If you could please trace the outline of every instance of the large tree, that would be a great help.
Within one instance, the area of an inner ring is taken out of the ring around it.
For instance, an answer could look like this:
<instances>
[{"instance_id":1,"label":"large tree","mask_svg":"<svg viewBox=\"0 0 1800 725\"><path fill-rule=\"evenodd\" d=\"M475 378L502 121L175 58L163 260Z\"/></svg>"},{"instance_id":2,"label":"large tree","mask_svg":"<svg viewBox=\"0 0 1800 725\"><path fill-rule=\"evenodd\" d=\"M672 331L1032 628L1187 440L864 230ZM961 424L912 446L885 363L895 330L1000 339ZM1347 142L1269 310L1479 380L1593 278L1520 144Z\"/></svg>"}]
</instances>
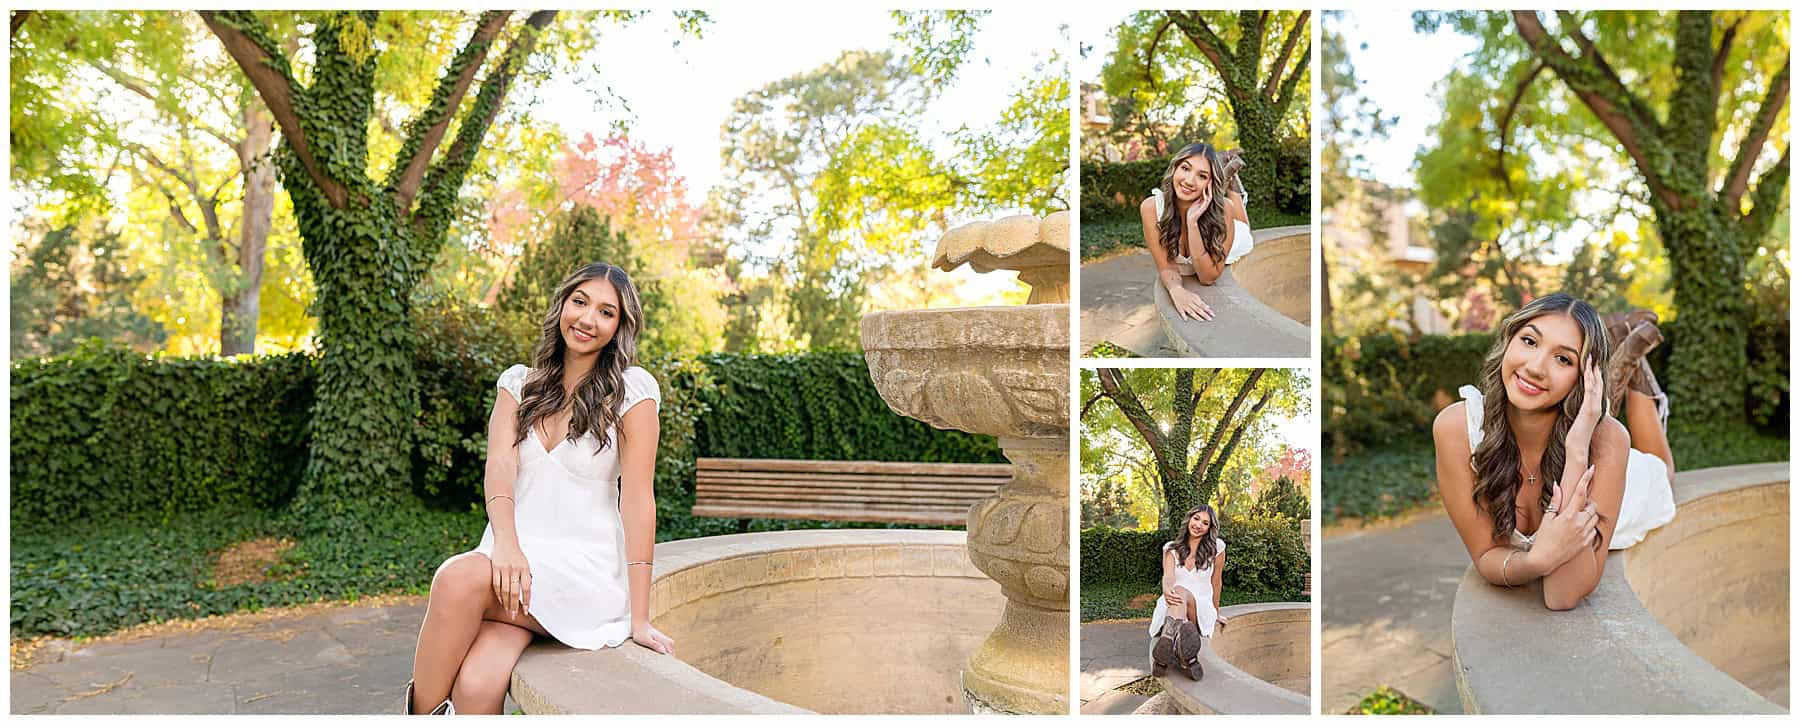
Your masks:
<instances>
[{"instance_id":1,"label":"large tree","mask_svg":"<svg viewBox=\"0 0 1800 725\"><path fill-rule=\"evenodd\" d=\"M1577 214L1568 190L1590 183L1616 189L1591 226L1602 229L1614 218L1629 215L1653 217L1656 236L1668 253L1680 337L1673 352L1667 385L1681 399L1681 416L1697 422L1736 421L1745 416L1747 263L1770 238L1771 227L1784 208L1790 160L1786 137L1789 76L1786 12L1558 12L1548 17L1528 10L1509 13L1420 14L1418 24L1429 29L1444 21L1481 42L1469 59L1470 72L1453 74L1446 88L1446 114L1463 113L1475 122L1441 125L1439 145L1473 148L1460 163L1466 177L1492 180L1464 188L1465 197L1439 201L1443 207L1459 202L1472 230L1470 244L1495 243L1489 231L1508 228L1493 220L1522 214L1557 223ZM1428 154L1421 159L1422 175L1440 166Z\"/></svg>"},{"instance_id":2,"label":"large tree","mask_svg":"<svg viewBox=\"0 0 1800 725\"><path fill-rule=\"evenodd\" d=\"M1117 35L1119 45L1110 64L1133 69L1139 82L1170 84L1182 75L1181 71L1164 69L1165 64L1176 70L1200 64L1216 78L1229 107L1246 163L1241 177L1254 207L1271 200L1276 183L1277 139L1291 112L1306 117L1308 103L1310 51L1309 11L1244 10L1240 11L1171 10L1137 13L1123 25Z\"/></svg>"},{"instance_id":3,"label":"large tree","mask_svg":"<svg viewBox=\"0 0 1800 725\"><path fill-rule=\"evenodd\" d=\"M370 176L369 137L375 110L376 72L383 48L373 41L380 13L366 10L323 13L311 26L310 83L302 81L290 56L261 17L250 11L202 11L201 16L257 91L282 133L275 161L296 213L307 261L317 285L321 356L308 467L295 504L297 512L328 516L373 502L398 499L410 491L413 430L418 402L410 318L411 295L441 248L460 187L507 94L556 11L533 12L523 23L509 24L511 11L484 11L437 83L424 110L404 127L402 144L383 178ZM478 75L483 79L471 105L464 102ZM492 49L504 45L495 62L488 62Z\"/></svg>"},{"instance_id":4,"label":"large tree","mask_svg":"<svg viewBox=\"0 0 1800 725\"><path fill-rule=\"evenodd\" d=\"M1271 408L1290 415L1304 411L1307 405L1304 378L1286 369L1146 369L1124 370L1104 368L1083 374L1081 383L1083 439L1100 435L1104 430L1127 432L1150 453L1160 488L1163 527L1172 531L1180 514L1198 503L1211 501L1239 447L1259 445L1267 423L1263 416Z\"/></svg>"},{"instance_id":5,"label":"large tree","mask_svg":"<svg viewBox=\"0 0 1800 725\"><path fill-rule=\"evenodd\" d=\"M276 196L276 172L268 156L274 142L274 125L262 103L249 89L232 63L189 41L199 22L187 13L41 12L14 14L15 56L14 117L14 170L56 190L106 197L105 176L123 170L137 187L154 190L178 234L194 237L204 257L201 274L219 301L218 349L223 356L255 352L264 266ZM110 206L97 197L88 206ZM91 92L71 92L84 85Z\"/></svg>"}]
</instances>

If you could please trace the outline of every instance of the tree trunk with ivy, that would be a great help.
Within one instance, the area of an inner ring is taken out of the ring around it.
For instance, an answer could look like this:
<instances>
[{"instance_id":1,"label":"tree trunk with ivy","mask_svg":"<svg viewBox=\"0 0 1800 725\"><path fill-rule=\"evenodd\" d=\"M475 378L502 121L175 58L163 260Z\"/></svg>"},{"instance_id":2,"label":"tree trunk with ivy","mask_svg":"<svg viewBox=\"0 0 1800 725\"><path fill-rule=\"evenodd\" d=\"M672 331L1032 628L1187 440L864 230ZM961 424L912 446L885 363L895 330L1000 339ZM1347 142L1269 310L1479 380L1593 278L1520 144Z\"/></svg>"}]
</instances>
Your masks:
<instances>
[{"instance_id":1,"label":"tree trunk with ivy","mask_svg":"<svg viewBox=\"0 0 1800 725\"><path fill-rule=\"evenodd\" d=\"M1745 281L1747 263L1779 212L1789 170L1788 149L1750 185L1752 171L1789 96L1789 65L1786 61L1770 82L1761 105L1717 187L1709 163L1719 136L1718 117L1721 82L1741 19L1724 28L1715 47L1713 12L1685 11L1675 14L1675 82L1663 117L1623 80L1584 32L1574 13L1558 12L1558 32L1552 35L1534 11L1515 11L1514 25L1534 56L1552 71L1617 139L1648 188L1657 229L1670 256L1675 305L1682 330L1673 353L1666 387L1678 398L1682 417L1700 423L1742 421L1745 416L1747 327Z\"/></svg>"},{"instance_id":2,"label":"tree trunk with ivy","mask_svg":"<svg viewBox=\"0 0 1800 725\"><path fill-rule=\"evenodd\" d=\"M1309 10L1301 12L1291 24L1282 24L1274 11L1248 10L1237 12L1238 37L1235 46L1227 42L1207 20L1205 11L1171 11L1163 11L1168 19L1153 37L1160 39L1171 25L1180 31L1208 61L1218 75L1237 128L1237 139L1247 163L1239 174L1253 207L1273 209L1269 204L1276 196L1277 173L1274 165L1279 157L1276 138L1282 119L1293 106L1298 82L1307 74L1311 45L1307 42ZM1281 49L1264 69L1265 43L1280 38ZM1153 57L1157 47L1154 39L1146 52Z\"/></svg>"},{"instance_id":3,"label":"tree trunk with ivy","mask_svg":"<svg viewBox=\"0 0 1800 725\"><path fill-rule=\"evenodd\" d=\"M309 460L293 511L322 527L351 511L402 500L409 494L418 396L409 308L413 290L427 273L444 241L458 191L510 86L556 11L531 13L484 79L472 107L462 117L449 148L437 153L463 100L507 26L510 11L483 12L470 38L445 69L425 109L403 131L404 140L385 180L368 176L368 127L375 110L375 10L330 13L313 31L313 83L303 86L293 74L289 58L252 11L203 11L201 15L263 99L283 137L275 162L293 205L307 261L317 287L320 357Z\"/></svg>"}]
</instances>

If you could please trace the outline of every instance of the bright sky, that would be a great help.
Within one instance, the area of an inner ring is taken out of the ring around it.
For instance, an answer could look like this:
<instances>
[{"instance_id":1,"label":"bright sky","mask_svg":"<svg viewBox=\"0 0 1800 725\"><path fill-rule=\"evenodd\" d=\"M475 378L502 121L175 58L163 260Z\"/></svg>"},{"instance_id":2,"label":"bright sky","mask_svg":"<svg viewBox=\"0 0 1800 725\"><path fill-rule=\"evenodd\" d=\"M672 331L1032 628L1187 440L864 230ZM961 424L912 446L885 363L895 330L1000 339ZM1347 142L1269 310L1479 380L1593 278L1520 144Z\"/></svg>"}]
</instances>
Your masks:
<instances>
[{"instance_id":1,"label":"bright sky","mask_svg":"<svg viewBox=\"0 0 1800 725\"><path fill-rule=\"evenodd\" d=\"M831 14L811 9L803 30L790 14L737 6L713 10L700 38L680 37L671 13L658 11L602 36L583 66L596 72L560 75L538 90L544 107L572 140L590 132L604 138L616 123L627 123L629 136L656 148L670 147L678 172L687 179L690 199L699 204L721 179L721 124L729 115L733 101L765 85L823 65L848 50L899 49L891 35L899 28L887 11L845 5ZM981 19L973 50L950 89L927 110L927 132L935 132L935 150L950 151L948 134L961 126L982 127L997 121L1014 88L1036 65L1065 44L1056 13L997 10ZM977 274L965 266L954 273L964 299L981 300L1015 286L1015 273ZM923 265L937 239L928 239L921 251ZM999 210L991 218L1019 213L1023 210ZM951 227L977 219L951 219Z\"/></svg>"},{"instance_id":2,"label":"bright sky","mask_svg":"<svg viewBox=\"0 0 1800 725\"><path fill-rule=\"evenodd\" d=\"M714 9L700 39L679 38L671 14L658 11L602 36L584 65L598 72L569 74L554 79L540 90L546 109L572 138L587 132L604 137L616 121L629 122L629 135L654 147L669 147L696 203L703 200L708 189L720 182L720 128L734 100L769 83L821 66L848 50L896 49L892 34L898 27L887 11L846 6L827 17L812 9L806 26L830 32L799 31L792 15L739 7ZM933 105L927 118L937 131L949 132L961 125L982 126L996 120L1015 84L1062 42L1056 14L1002 9L982 18L974 49L952 88ZM608 84L629 111L605 99Z\"/></svg>"}]
</instances>

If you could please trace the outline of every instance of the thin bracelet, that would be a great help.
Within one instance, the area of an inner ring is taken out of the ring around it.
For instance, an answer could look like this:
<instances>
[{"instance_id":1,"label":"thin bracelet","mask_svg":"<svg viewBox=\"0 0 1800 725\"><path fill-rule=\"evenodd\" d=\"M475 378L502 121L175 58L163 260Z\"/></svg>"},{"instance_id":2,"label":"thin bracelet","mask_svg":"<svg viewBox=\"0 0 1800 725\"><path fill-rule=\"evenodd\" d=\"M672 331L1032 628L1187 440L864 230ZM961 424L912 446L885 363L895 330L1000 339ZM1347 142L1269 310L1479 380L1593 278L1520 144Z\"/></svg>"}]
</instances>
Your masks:
<instances>
[{"instance_id":1,"label":"thin bracelet","mask_svg":"<svg viewBox=\"0 0 1800 725\"><path fill-rule=\"evenodd\" d=\"M1503 561L1502 572L1502 585L1508 587L1512 587L1506 574L1507 568L1511 558L1518 553L1519 549L1512 549Z\"/></svg>"},{"instance_id":2,"label":"thin bracelet","mask_svg":"<svg viewBox=\"0 0 1800 725\"><path fill-rule=\"evenodd\" d=\"M628 566L639 565L651 566L654 563L650 561L634 561L632 562L628 562Z\"/></svg>"},{"instance_id":3,"label":"thin bracelet","mask_svg":"<svg viewBox=\"0 0 1800 725\"><path fill-rule=\"evenodd\" d=\"M516 499L515 501L511 495L502 495L497 495L491 496L487 498L487 503L490 504L496 499L501 498L505 498L510 501L514 501L516 506Z\"/></svg>"}]
</instances>

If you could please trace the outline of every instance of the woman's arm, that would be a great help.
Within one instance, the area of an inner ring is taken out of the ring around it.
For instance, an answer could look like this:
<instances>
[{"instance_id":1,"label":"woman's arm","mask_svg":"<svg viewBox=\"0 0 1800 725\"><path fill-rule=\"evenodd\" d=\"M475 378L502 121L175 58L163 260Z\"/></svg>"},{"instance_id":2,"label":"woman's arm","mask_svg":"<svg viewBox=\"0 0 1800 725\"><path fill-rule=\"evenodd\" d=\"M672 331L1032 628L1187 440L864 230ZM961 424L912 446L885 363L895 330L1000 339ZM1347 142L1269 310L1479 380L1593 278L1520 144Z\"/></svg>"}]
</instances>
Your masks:
<instances>
[{"instance_id":1,"label":"woman's arm","mask_svg":"<svg viewBox=\"0 0 1800 725\"><path fill-rule=\"evenodd\" d=\"M1198 296L1186 290L1181 282L1181 274L1161 242L1157 216L1155 209L1155 201L1152 197L1140 203L1140 219L1145 243L1156 266L1158 278L1169 295L1176 310L1185 319L1212 320L1212 311ZM1164 203L1174 203L1172 199Z\"/></svg>"},{"instance_id":2,"label":"woman's arm","mask_svg":"<svg viewBox=\"0 0 1800 725\"><path fill-rule=\"evenodd\" d=\"M1247 222L1237 192L1229 192L1228 203L1224 204L1225 213L1221 261L1216 262L1206 253L1195 253L1194 263L1196 278L1203 285L1213 285L1224 271L1223 259L1227 259L1236 241L1236 227L1235 220L1243 219ZM1190 239L1200 239L1197 217L1189 221Z\"/></svg>"},{"instance_id":3,"label":"woman's arm","mask_svg":"<svg viewBox=\"0 0 1800 725\"><path fill-rule=\"evenodd\" d=\"M620 513L623 526L629 588L629 607L634 638L641 625L648 625L649 596L653 566L629 565L630 562L652 562L655 541L656 516L653 483L655 460L660 431L656 399L645 399L626 412L619 426L623 441L619 454L622 469ZM640 644L656 649L653 643L640 640Z\"/></svg>"},{"instance_id":4,"label":"woman's arm","mask_svg":"<svg viewBox=\"0 0 1800 725\"><path fill-rule=\"evenodd\" d=\"M1474 473L1470 463L1470 449L1465 410L1466 402L1457 402L1440 412L1433 424L1437 477L1440 499L1479 573L1491 584L1515 586L1545 575L1551 568L1530 559L1525 553L1494 540L1492 520L1476 506L1473 500Z\"/></svg>"},{"instance_id":5,"label":"woman's arm","mask_svg":"<svg viewBox=\"0 0 1800 725\"><path fill-rule=\"evenodd\" d=\"M1212 580L1211 584L1213 604L1215 612L1219 611L1222 592L1222 574L1225 564L1225 553L1222 549L1216 556L1212 566Z\"/></svg>"},{"instance_id":6,"label":"woman's arm","mask_svg":"<svg viewBox=\"0 0 1800 725\"><path fill-rule=\"evenodd\" d=\"M1607 416L1594 433L1590 447L1595 472L1587 488L1587 498L1601 515L1596 528L1599 538L1598 547L1585 540L1583 547L1544 576L1543 587L1544 603L1547 608L1560 611L1573 608L1595 588L1603 571L1612 533L1617 524L1622 502L1629 451L1629 438L1621 423ZM1570 464L1564 468L1565 491L1570 488L1569 480L1572 473L1578 478L1581 471Z\"/></svg>"},{"instance_id":7,"label":"woman's arm","mask_svg":"<svg viewBox=\"0 0 1800 725\"><path fill-rule=\"evenodd\" d=\"M1175 587L1175 575L1176 559L1175 552L1169 548L1163 549L1161 589L1166 594Z\"/></svg>"},{"instance_id":8,"label":"woman's arm","mask_svg":"<svg viewBox=\"0 0 1800 725\"><path fill-rule=\"evenodd\" d=\"M488 435L484 482L485 507L495 538L495 546L491 558L491 586L498 600L510 613L519 610L529 613L531 583L528 563L521 550L515 526L515 504L514 495L519 464L519 450L516 443L518 402L510 391L503 388L497 394L488 425ZM518 590L514 589L514 581L520 582Z\"/></svg>"}]
</instances>

